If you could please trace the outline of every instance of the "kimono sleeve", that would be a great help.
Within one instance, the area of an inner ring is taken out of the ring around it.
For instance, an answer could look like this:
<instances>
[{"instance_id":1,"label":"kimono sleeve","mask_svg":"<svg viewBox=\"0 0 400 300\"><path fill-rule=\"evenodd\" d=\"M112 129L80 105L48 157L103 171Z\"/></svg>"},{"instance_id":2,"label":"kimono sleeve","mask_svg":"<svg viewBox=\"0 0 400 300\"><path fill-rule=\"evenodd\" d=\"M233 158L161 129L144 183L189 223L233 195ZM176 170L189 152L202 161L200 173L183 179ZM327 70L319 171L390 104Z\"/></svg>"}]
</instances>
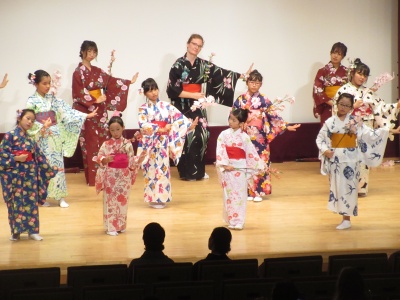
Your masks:
<instances>
[{"instance_id":1,"label":"kimono sleeve","mask_svg":"<svg viewBox=\"0 0 400 300\"><path fill-rule=\"evenodd\" d=\"M253 143L251 141L250 137L245 133L242 134L243 138L242 138L245 149L246 155L246 163L247 169L250 169L255 174L259 172L259 170L265 170L266 166L265 162L260 158L255 148Z\"/></svg>"},{"instance_id":2,"label":"kimono sleeve","mask_svg":"<svg viewBox=\"0 0 400 300\"><path fill-rule=\"evenodd\" d=\"M287 124L280 115L279 113L272 104L266 109L265 114L263 117L264 125L264 130L266 134L266 138L268 143L272 142L277 136L281 134L286 130ZM266 100L267 102L271 102L267 99Z\"/></svg>"},{"instance_id":3,"label":"kimono sleeve","mask_svg":"<svg viewBox=\"0 0 400 300\"><path fill-rule=\"evenodd\" d=\"M326 69L322 68L320 69L319 69L314 80L313 93L313 97L318 114L322 112L317 108L322 104L327 102L331 99L326 95L325 90L324 82L325 70Z\"/></svg>"},{"instance_id":4,"label":"kimono sleeve","mask_svg":"<svg viewBox=\"0 0 400 300\"><path fill-rule=\"evenodd\" d=\"M0 144L0 173L6 172L9 169L15 168L16 166L16 161L14 160L14 156L12 153L13 137L14 137L11 133L6 133L3 138Z\"/></svg>"},{"instance_id":5,"label":"kimono sleeve","mask_svg":"<svg viewBox=\"0 0 400 300\"><path fill-rule=\"evenodd\" d=\"M358 132L358 144L361 154L361 161L367 165L373 167L379 166L381 164L384 154L386 146L389 133L389 129L386 127L375 129L373 129L361 123L361 127Z\"/></svg>"},{"instance_id":6,"label":"kimono sleeve","mask_svg":"<svg viewBox=\"0 0 400 300\"><path fill-rule=\"evenodd\" d=\"M221 132L217 139L216 158L216 166L218 167L224 168L221 166L227 166L231 163L230 162L226 149L226 145L225 138L226 134L223 130L223 132Z\"/></svg>"},{"instance_id":7,"label":"kimono sleeve","mask_svg":"<svg viewBox=\"0 0 400 300\"><path fill-rule=\"evenodd\" d=\"M178 59L171 68L169 74L169 76L167 88L167 92L168 96L170 99L179 98L179 95L182 93L183 89L181 76L182 78L183 69L182 65Z\"/></svg>"},{"instance_id":8,"label":"kimono sleeve","mask_svg":"<svg viewBox=\"0 0 400 300\"><path fill-rule=\"evenodd\" d=\"M185 142L186 135L191 124L188 118L187 118L177 109L174 106L170 105L168 110L171 120L172 127L169 133L169 144L168 142L170 158L173 160L175 165L177 165L181 156Z\"/></svg>"},{"instance_id":9,"label":"kimono sleeve","mask_svg":"<svg viewBox=\"0 0 400 300\"><path fill-rule=\"evenodd\" d=\"M107 110L113 111L117 110L118 111L123 111L126 109L127 105L128 93L131 82L130 80L123 79L119 78L115 78L106 74L103 74L104 70L101 74L109 76L106 83L107 85L105 88L105 93L107 98L106 102L107 106Z\"/></svg>"},{"instance_id":10,"label":"kimono sleeve","mask_svg":"<svg viewBox=\"0 0 400 300\"><path fill-rule=\"evenodd\" d=\"M85 107L88 108L95 104L96 102L96 98L90 95L84 84L84 77L83 73L79 69L81 68L79 67L74 71L72 81L72 96L74 100L74 102L76 102Z\"/></svg>"},{"instance_id":11,"label":"kimono sleeve","mask_svg":"<svg viewBox=\"0 0 400 300\"><path fill-rule=\"evenodd\" d=\"M96 161L99 166L96 173L95 182L96 194L99 194L104 188L104 184L106 176L106 165L102 165L102 159L106 157L107 156L106 145L107 142L104 142L100 148L98 154L96 158Z\"/></svg>"},{"instance_id":12,"label":"kimono sleeve","mask_svg":"<svg viewBox=\"0 0 400 300\"><path fill-rule=\"evenodd\" d=\"M320 170L322 175L324 175L328 174L328 170L329 158L328 158L324 155L325 151L329 150L331 147L331 140L328 135L329 133L328 126L325 122L323 126L320 130L317 136L316 143L319 150L319 155L318 157L321 162L321 166Z\"/></svg>"},{"instance_id":13,"label":"kimono sleeve","mask_svg":"<svg viewBox=\"0 0 400 300\"><path fill-rule=\"evenodd\" d=\"M35 142L35 161L38 168L38 185L39 203L43 204L46 201L47 195L48 186L51 179L55 177L58 171L58 168L54 166L52 167L48 162L45 156L37 144Z\"/></svg>"}]
</instances>

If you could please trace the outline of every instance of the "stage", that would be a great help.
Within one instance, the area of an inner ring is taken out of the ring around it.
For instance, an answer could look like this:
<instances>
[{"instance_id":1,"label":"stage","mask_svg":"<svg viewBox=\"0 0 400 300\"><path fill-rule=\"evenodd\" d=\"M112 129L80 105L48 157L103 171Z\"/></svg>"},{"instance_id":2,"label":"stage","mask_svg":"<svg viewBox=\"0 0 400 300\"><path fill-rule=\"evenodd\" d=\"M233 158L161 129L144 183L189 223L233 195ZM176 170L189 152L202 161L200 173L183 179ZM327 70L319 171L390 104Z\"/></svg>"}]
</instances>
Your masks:
<instances>
[{"instance_id":1,"label":"stage","mask_svg":"<svg viewBox=\"0 0 400 300\"><path fill-rule=\"evenodd\" d=\"M138 257L143 253L142 230L148 222L159 222L166 231L165 248L164 253L177 262L194 262L205 257L209 251L207 247L208 238L213 228L225 225L222 219L222 190L218 184L216 172L212 165L207 165L207 172L211 178L195 182L179 181L176 167L172 168L172 185L173 201L164 209L153 209L143 202L143 180L140 172L131 193L128 215L128 231L115 237L106 235L102 226L102 195L96 195L94 187L88 187L84 182L84 172L75 174L67 173L67 182L70 196L65 200L70 204L70 208L60 208L55 201L50 200L51 206L40 208L40 233L45 240L39 242L28 239L26 234L21 235L21 240L16 242L9 241L10 234L5 204L0 206L0 219L2 223L2 229L0 233L0 269L10 269L60 266L64 280L67 266L124 263L128 264L132 258ZM232 231L233 238L229 255L232 259L247 258L257 258L259 262L268 257L300 256L318 254L322 255L326 266L328 256L334 254L384 252L389 254L400 249L400 212L399 191L400 164L390 167L381 167L371 170L369 197L359 199L359 217L352 217L352 229L340 231L335 229L342 217L327 210L328 188L328 178L319 174L319 162L286 162L272 164L282 172L281 179L273 178L273 193L260 203L248 202L245 228L241 231Z\"/></svg>"}]
</instances>

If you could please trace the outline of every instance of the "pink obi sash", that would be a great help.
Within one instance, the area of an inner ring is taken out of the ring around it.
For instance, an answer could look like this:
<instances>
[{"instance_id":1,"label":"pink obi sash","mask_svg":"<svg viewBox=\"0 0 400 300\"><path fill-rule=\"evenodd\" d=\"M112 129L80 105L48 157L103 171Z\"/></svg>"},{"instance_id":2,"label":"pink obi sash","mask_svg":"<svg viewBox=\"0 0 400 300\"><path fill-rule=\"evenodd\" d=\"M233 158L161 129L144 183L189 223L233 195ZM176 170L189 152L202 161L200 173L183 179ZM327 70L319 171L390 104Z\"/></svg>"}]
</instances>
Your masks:
<instances>
[{"instance_id":1,"label":"pink obi sash","mask_svg":"<svg viewBox=\"0 0 400 300\"><path fill-rule=\"evenodd\" d=\"M123 168L128 168L129 164L129 162L128 155L125 153L118 153L114 155L114 159L112 162L108 163L108 166L112 168L116 168L120 169Z\"/></svg>"},{"instance_id":2,"label":"pink obi sash","mask_svg":"<svg viewBox=\"0 0 400 300\"><path fill-rule=\"evenodd\" d=\"M15 156L24 155L28 155L25 161L25 162L29 162L33 160L34 156L32 153L32 152L24 150L17 150L12 152L12 154Z\"/></svg>"},{"instance_id":3,"label":"pink obi sash","mask_svg":"<svg viewBox=\"0 0 400 300\"><path fill-rule=\"evenodd\" d=\"M45 121L49 118L50 118L52 123L51 125L56 125L57 123L56 115L54 111L50 110L51 111L41 112L36 113L36 121L37 121L42 124L43 124L44 120Z\"/></svg>"},{"instance_id":4,"label":"pink obi sash","mask_svg":"<svg viewBox=\"0 0 400 300\"><path fill-rule=\"evenodd\" d=\"M230 159L244 159L246 158L246 154L244 150L240 148L236 147L226 146L226 151Z\"/></svg>"},{"instance_id":5,"label":"pink obi sash","mask_svg":"<svg viewBox=\"0 0 400 300\"><path fill-rule=\"evenodd\" d=\"M161 128L165 128L168 123L165 121L152 121L151 123L158 125ZM170 134L166 131L167 132L158 132L155 134L160 135L166 135Z\"/></svg>"},{"instance_id":6,"label":"pink obi sash","mask_svg":"<svg viewBox=\"0 0 400 300\"><path fill-rule=\"evenodd\" d=\"M251 110L251 111L249 115L247 125L250 126L254 126L261 130L262 127L262 118L259 118L259 116L260 114L258 110Z\"/></svg>"},{"instance_id":7,"label":"pink obi sash","mask_svg":"<svg viewBox=\"0 0 400 300\"><path fill-rule=\"evenodd\" d=\"M201 84L182 84L183 91L185 91L195 93L201 92Z\"/></svg>"}]
</instances>

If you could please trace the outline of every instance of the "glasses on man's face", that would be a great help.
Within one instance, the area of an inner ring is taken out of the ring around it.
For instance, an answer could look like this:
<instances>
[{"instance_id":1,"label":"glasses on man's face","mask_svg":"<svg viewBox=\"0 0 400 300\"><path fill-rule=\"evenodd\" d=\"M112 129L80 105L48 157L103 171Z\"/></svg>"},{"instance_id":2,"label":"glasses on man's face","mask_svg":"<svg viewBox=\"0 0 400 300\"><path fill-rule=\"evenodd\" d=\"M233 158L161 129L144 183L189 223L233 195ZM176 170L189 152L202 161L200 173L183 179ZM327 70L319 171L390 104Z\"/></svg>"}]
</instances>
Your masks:
<instances>
[{"instance_id":1,"label":"glasses on man's face","mask_svg":"<svg viewBox=\"0 0 400 300\"><path fill-rule=\"evenodd\" d=\"M192 42L190 42L193 46L198 47L200 50L203 46L204 45L200 45L196 43Z\"/></svg>"},{"instance_id":2,"label":"glasses on man's face","mask_svg":"<svg viewBox=\"0 0 400 300\"><path fill-rule=\"evenodd\" d=\"M258 81L248 81L248 83L249 85L260 86L262 82Z\"/></svg>"},{"instance_id":3,"label":"glasses on man's face","mask_svg":"<svg viewBox=\"0 0 400 300\"><path fill-rule=\"evenodd\" d=\"M348 108L349 109L353 107L350 105L345 105L341 103L338 103L338 105L344 108Z\"/></svg>"}]
</instances>

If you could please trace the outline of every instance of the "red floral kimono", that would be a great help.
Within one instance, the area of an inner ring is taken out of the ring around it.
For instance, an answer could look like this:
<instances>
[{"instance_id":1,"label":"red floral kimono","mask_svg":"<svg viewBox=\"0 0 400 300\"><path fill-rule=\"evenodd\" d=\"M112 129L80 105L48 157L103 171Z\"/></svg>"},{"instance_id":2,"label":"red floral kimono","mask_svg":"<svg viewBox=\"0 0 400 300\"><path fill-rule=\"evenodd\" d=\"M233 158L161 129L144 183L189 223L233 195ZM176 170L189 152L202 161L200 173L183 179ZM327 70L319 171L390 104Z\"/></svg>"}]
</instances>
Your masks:
<instances>
[{"instance_id":1,"label":"red floral kimono","mask_svg":"<svg viewBox=\"0 0 400 300\"><path fill-rule=\"evenodd\" d=\"M131 81L112 77L98 67L92 66L90 70L80 63L73 73L72 94L74 101L73 108L85 113L89 113L98 107L97 116L86 120L80 134L80 144L82 152L86 180L88 185L95 186L96 167L96 163L93 159L97 154L101 145L108 139L108 132L105 126L108 119L107 110L112 110L124 111L127 105L127 99L129 87ZM108 99L104 102L99 104L95 101L103 92Z\"/></svg>"}]
</instances>

